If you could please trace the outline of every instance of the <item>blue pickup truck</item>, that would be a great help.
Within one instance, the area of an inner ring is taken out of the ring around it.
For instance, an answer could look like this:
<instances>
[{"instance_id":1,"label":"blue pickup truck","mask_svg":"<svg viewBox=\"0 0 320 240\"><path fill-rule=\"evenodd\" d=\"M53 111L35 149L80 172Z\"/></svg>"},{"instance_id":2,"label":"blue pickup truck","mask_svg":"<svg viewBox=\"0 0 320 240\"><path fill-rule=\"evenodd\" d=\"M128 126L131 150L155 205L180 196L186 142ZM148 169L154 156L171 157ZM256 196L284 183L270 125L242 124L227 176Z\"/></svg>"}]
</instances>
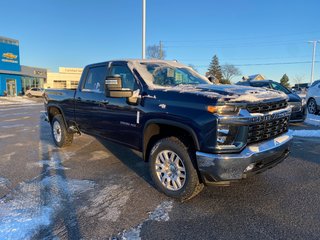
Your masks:
<instances>
[{"instance_id":1,"label":"blue pickup truck","mask_svg":"<svg viewBox=\"0 0 320 240\"><path fill-rule=\"evenodd\" d=\"M119 60L99 63L86 66L77 89L69 90L48 89L45 94L45 103L47 118L51 125L54 142L60 148L71 144L75 133L81 132L110 140L142 152L144 160L149 163L151 176L158 190L169 196L183 201L191 198L201 191L204 185L228 185L233 182L262 172L278 164L288 156L290 143L292 138L288 133L288 124L292 108L288 104L286 95L278 91L248 87L227 85L215 85L190 68L175 61L151 60Z\"/></svg>"}]
</instances>

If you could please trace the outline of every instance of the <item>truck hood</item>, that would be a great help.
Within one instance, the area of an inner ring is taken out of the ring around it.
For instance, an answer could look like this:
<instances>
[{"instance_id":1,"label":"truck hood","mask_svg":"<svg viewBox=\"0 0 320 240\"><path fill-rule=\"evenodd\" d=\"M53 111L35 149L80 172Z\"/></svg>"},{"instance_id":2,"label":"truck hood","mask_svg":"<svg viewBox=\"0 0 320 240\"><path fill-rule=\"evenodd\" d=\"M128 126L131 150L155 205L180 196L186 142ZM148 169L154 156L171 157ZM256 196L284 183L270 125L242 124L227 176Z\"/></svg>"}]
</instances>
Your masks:
<instances>
[{"instance_id":1,"label":"truck hood","mask_svg":"<svg viewBox=\"0 0 320 240\"><path fill-rule=\"evenodd\" d=\"M170 88L163 89L166 91L175 91L181 93L200 95L204 96L209 98L216 99L220 102L232 102L239 103L262 102L266 102L272 100L281 100L288 99L287 95L281 92L270 89L243 86L233 85L219 85L205 84L203 85L181 85Z\"/></svg>"}]
</instances>

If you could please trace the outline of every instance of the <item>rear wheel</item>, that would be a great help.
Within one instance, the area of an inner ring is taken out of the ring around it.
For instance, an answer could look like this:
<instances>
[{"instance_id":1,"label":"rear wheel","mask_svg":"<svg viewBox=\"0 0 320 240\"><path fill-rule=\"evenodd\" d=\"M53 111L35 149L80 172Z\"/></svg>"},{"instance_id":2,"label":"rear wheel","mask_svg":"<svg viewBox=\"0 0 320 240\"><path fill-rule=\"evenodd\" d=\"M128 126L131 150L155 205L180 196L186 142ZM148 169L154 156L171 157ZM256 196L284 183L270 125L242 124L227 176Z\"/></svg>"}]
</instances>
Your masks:
<instances>
[{"instance_id":1,"label":"rear wheel","mask_svg":"<svg viewBox=\"0 0 320 240\"><path fill-rule=\"evenodd\" d=\"M28 92L27 97L31 98L33 96L29 93Z\"/></svg>"},{"instance_id":2,"label":"rear wheel","mask_svg":"<svg viewBox=\"0 0 320 240\"><path fill-rule=\"evenodd\" d=\"M52 121L52 133L53 139L56 145L61 148L67 146L71 145L73 140L73 134L68 132L67 130L61 114L57 114L59 115L55 115Z\"/></svg>"},{"instance_id":3,"label":"rear wheel","mask_svg":"<svg viewBox=\"0 0 320 240\"><path fill-rule=\"evenodd\" d=\"M308 112L311 114L316 114L317 112L317 106L316 101L312 98L310 99L309 100L307 105L308 109Z\"/></svg>"},{"instance_id":4,"label":"rear wheel","mask_svg":"<svg viewBox=\"0 0 320 240\"><path fill-rule=\"evenodd\" d=\"M203 186L199 181L198 175L193 160L192 153L189 152L187 147L176 137L169 137L158 141L151 150L150 158L149 159L151 176L158 190L166 194L167 196L175 198L181 201L187 200L197 195L202 190Z\"/></svg>"}]
</instances>

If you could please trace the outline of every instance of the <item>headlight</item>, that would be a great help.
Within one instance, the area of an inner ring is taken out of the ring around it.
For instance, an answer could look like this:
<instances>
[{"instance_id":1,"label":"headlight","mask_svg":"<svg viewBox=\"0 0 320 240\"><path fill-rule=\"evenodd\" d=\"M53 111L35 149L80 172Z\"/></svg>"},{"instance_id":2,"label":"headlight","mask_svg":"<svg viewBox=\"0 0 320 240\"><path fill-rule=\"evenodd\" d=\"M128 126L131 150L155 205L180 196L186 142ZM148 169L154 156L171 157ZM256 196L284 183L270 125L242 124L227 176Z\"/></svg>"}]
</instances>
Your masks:
<instances>
[{"instance_id":1,"label":"headlight","mask_svg":"<svg viewBox=\"0 0 320 240\"><path fill-rule=\"evenodd\" d=\"M213 106L209 105L208 107L207 105L207 111L211 113L215 113L219 115L235 115L239 113L240 108L236 107L238 106L231 105Z\"/></svg>"},{"instance_id":2,"label":"headlight","mask_svg":"<svg viewBox=\"0 0 320 240\"><path fill-rule=\"evenodd\" d=\"M289 106L293 109L291 110L295 112L297 111L301 111L302 104L300 103L302 102L289 102Z\"/></svg>"}]
</instances>

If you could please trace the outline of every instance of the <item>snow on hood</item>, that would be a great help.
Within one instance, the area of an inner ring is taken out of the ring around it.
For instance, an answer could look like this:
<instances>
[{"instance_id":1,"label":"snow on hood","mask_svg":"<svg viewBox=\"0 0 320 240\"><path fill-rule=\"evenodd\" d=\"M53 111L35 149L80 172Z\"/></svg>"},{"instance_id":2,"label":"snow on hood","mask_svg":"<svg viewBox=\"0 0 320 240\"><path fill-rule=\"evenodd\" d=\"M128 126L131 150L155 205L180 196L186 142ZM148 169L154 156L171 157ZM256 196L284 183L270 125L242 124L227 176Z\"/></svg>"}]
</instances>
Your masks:
<instances>
[{"instance_id":1,"label":"snow on hood","mask_svg":"<svg viewBox=\"0 0 320 240\"><path fill-rule=\"evenodd\" d=\"M180 85L173 87L163 88L163 91L176 91L180 93L190 93L205 96L211 98L219 99L219 101L238 102L257 102L266 101L274 99L288 99L287 95L279 91L269 89L252 87L241 86L229 85L214 85L207 84L203 85Z\"/></svg>"}]
</instances>

